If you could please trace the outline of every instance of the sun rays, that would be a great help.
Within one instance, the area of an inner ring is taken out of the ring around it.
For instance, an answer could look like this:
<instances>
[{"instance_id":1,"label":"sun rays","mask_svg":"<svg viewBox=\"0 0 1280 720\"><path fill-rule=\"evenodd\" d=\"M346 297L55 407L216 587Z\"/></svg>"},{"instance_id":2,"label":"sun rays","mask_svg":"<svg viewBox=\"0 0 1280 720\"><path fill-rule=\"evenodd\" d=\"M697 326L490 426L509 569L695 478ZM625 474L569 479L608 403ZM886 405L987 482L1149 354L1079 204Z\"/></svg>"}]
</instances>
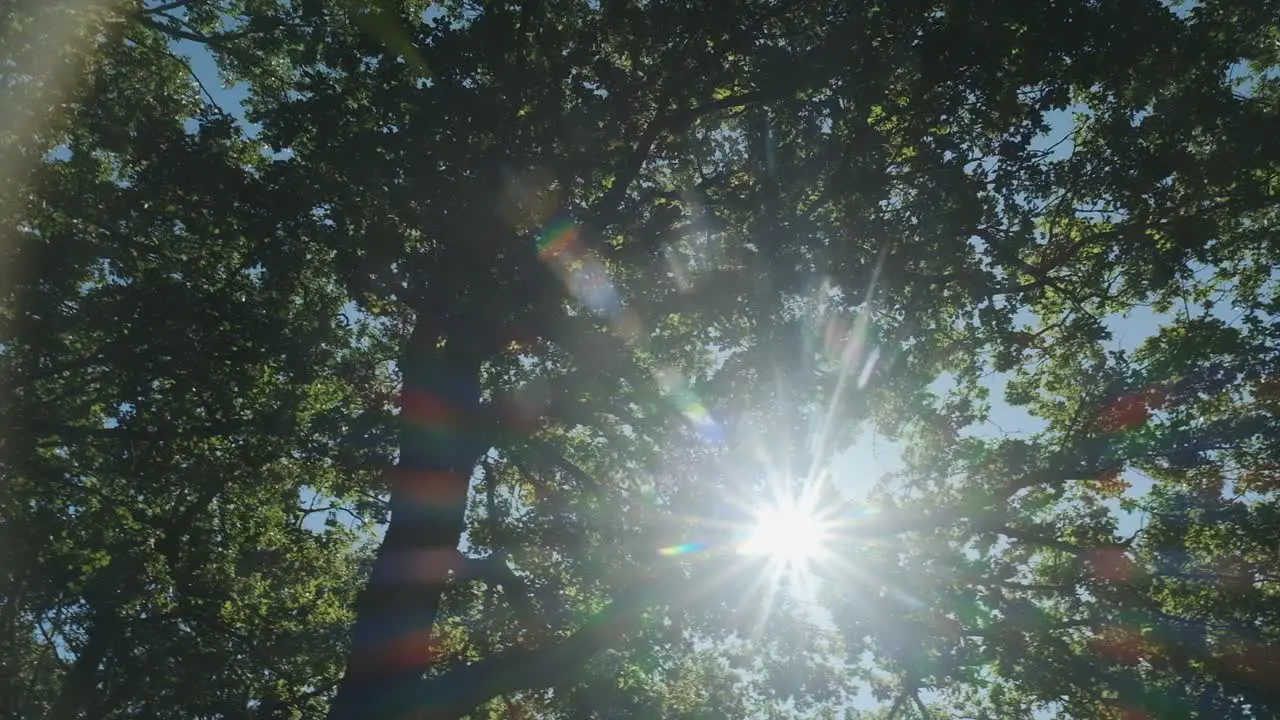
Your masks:
<instances>
[{"instance_id":1,"label":"sun rays","mask_svg":"<svg viewBox=\"0 0 1280 720\"><path fill-rule=\"evenodd\" d=\"M817 492L807 491L797 497L779 496L753 510L753 520L739 549L742 555L763 557L768 561L772 572L789 573L801 576L811 573L814 565L827 557L832 524L817 500Z\"/></svg>"},{"instance_id":2,"label":"sun rays","mask_svg":"<svg viewBox=\"0 0 1280 720\"><path fill-rule=\"evenodd\" d=\"M837 550L842 524L839 514L849 509L832 484L830 465L840 446L841 411L850 395L864 391L875 373L886 371L872 316L873 297L882 253L862 303L850 304L826 283L820 283L813 297L797 300L796 307L809 316L794 362L799 374L777 366L778 387L773 397L755 398L758 412L808 415L808 430L798 429L806 423L787 423L786 438L778 437L777 418L753 417L753 410L716 418L676 367L658 367L653 377L661 395L678 409L700 440L724 454L725 469L740 478L724 485L719 503L730 517L696 517L697 511L683 517L694 529L686 538L674 533L656 553L669 561L707 563L698 579L702 591L716 592L718 588L732 592L739 610L753 617L751 633L761 634L778 607L795 601L814 606L822 580L858 573L856 567ZM610 331L638 352L645 349L649 338L641 319L620 294L606 264L591 251L572 222L563 217L547 224L537 238L538 256L557 275L582 308L604 319ZM825 375L834 383L814 399L807 375ZM681 291L687 290L688 277L677 272ZM779 347L784 355L792 348Z\"/></svg>"}]
</instances>

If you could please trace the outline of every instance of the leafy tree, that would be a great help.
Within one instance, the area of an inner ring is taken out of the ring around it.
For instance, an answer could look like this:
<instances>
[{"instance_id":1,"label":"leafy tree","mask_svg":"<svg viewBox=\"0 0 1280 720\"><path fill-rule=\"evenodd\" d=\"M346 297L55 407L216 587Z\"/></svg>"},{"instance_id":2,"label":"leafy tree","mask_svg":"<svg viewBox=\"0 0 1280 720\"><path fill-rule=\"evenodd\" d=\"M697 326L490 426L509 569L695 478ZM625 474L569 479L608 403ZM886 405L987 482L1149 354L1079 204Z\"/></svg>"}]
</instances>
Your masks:
<instances>
[{"instance_id":1,"label":"leafy tree","mask_svg":"<svg viewBox=\"0 0 1280 720\"><path fill-rule=\"evenodd\" d=\"M377 338L358 346L359 331L340 322L344 295L327 277L306 225L278 221L262 175L264 160L231 119L214 111L197 96L187 69L158 36L128 33L98 45L69 114L27 140L47 153L10 201L22 204L22 215L6 217L3 377L2 604L3 706L6 717L241 717L260 712L318 714L341 666L351 599L366 559L357 533L340 524L307 522L306 496L351 494L376 474L377 443L346 459L338 450L366 413L380 413ZM8 89L21 88L23 65L6 75Z\"/></svg>"},{"instance_id":2,"label":"leafy tree","mask_svg":"<svg viewBox=\"0 0 1280 720\"><path fill-rule=\"evenodd\" d=\"M886 703L880 715L1274 717L1280 702L1266 686L1275 640L1274 224L1277 181L1276 3L1208 2L1177 10L1157 2L677 3L373 3L189 0L76 15L91 51L78 99L60 125L7 140L35 171L5 212L21 272L6 300L9 426L5 529L30 547L55 525L72 529L47 558L18 550L5 603L24 715L318 713L335 679L339 629L360 561L351 533L300 528L295 511L301 489L319 490L370 523L385 519L375 496L389 495L390 522L355 608L352 646L331 716L824 716L846 711L858 678ZM767 562L725 552L778 479L808 485L831 515L831 557L816 565L826 628L801 589L772 588ZM817 471L869 421L906 445L906 467L875 490L876 514L851 514ZM255 137L196 95L170 45L198 44L245 90ZM991 372L1007 374L1007 397L1045 425L1028 438L986 436ZM1111 351L1108 319L1150 306L1165 317L1158 333L1135 351ZM1145 513L1141 532L1121 535L1111 505ZM229 631L266 653L236 655L211 638ZM166 686L165 661L211 669ZM275 548L270 571L244 579L236 569ZM401 381L398 449L385 387ZM225 501L174 502L174 493L203 487ZM40 641L54 610L72 639ZM192 532L182 559L163 553L178 531ZM356 329L335 321L347 301L359 308ZM74 357L87 367L73 382L59 365ZM1151 490L1123 494L1138 472Z\"/></svg>"}]
</instances>

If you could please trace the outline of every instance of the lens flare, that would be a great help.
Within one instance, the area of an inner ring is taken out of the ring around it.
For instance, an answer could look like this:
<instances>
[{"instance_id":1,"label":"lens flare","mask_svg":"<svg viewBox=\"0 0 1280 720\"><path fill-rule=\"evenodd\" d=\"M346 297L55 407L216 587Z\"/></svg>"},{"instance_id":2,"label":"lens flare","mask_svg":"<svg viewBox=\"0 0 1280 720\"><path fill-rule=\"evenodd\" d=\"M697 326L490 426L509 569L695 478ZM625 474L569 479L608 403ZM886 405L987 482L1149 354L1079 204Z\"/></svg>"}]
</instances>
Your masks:
<instances>
[{"instance_id":1,"label":"lens flare","mask_svg":"<svg viewBox=\"0 0 1280 720\"><path fill-rule=\"evenodd\" d=\"M700 543L693 542L660 548L658 551L659 555L666 557L672 557L691 554L699 552L706 548Z\"/></svg>"},{"instance_id":2,"label":"lens flare","mask_svg":"<svg viewBox=\"0 0 1280 720\"><path fill-rule=\"evenodd\" d=\"M785 569L796 570L806 569L809 564L822 558L826 553L831 530L829 522L814 504L806 499L787 499L758 509L746 540L742 544L740 550L742 554L764 556Z\"/></svg>"},{"instance_id":3,"label":"lens flare","mask_svg":"<svg viewBox=\"0 0 1280 720\"><path fill-rule=\"evenodd\" d=\"M548 224L536 239L537 255L555 273L571 295L587 309L608 320L612 332L630 346L635 346L644 339L640 320L633 311L626 309L606 266L583 244L579 229L568 219L560 218ZM673 368L664 368L654 375L662 393L681 413L704 442L719 444L726 441L726 432L693 391L680 373Z\"/></svg>"}]
</instances>

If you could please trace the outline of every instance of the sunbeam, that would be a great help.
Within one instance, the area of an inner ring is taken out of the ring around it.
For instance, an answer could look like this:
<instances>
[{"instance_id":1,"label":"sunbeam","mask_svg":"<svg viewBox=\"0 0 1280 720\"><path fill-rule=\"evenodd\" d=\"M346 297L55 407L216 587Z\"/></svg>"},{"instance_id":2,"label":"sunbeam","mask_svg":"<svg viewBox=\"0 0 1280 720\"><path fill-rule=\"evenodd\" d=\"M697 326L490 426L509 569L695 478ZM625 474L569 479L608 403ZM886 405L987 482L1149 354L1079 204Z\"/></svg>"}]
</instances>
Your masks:
<instances>
[{"instance_id":1,"label":"sunbeam","mask_svg":"<svg viewBox=\"0 0 1280 720\"><path fill-rule=\"evenodd\" d=\"M812 572L811 566L825 557L831 528L829 521L815 501L814 493L806 493L798 498L781 498L755 509L754 520L740 549L743 554L767 557L776 572L805 576Z\"/></svg>"},{"instance_id":2,"label":"sunbeam","mask_svg":"<svg viewBox=\"0 0 1280 720\"><path fill-rule=\"evenodd\" d=\"M758 514L750 535L744 545L744 552L751 554L765 554L789 566L796 566L808 563L822 552L825 536L810 512L794 504L764 508Z\"/></svg>"}]
</instances>

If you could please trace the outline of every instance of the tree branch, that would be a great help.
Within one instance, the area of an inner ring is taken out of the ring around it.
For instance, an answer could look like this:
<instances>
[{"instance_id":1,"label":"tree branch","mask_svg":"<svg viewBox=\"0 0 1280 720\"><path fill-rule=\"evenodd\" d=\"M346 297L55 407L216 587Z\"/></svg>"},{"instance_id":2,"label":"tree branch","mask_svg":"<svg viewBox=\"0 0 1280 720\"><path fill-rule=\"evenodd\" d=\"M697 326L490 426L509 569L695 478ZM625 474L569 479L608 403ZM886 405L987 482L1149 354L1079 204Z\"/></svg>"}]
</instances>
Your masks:
<instances>
[{"instance_id":1,"label":"tree branch","mask_svg":"<svg viewBox=\"0 0 1280 720\"><path fill-rule=\"evenodd\" d=\"M221 106L188 62L184 59L166 48L165 52L176 61L182 64L209 102L222 116L230 116Z\"/></svg>"},{"instance_id":2,"label":"tree branch","mask_svg":"<svg viewBox=\"0 0 1280 720\"><path fill-rule=\"evenodd\" d=\"M599 652L614 645L637 626L644 611L659 598L669 585L670 576L650 579L622 592L613 602L577 631L545 647L534 649L514 648L493 656L421 681L410 697L382 697L380 707L367 709L368 717L400 717L406 715L444 719L460 717L490 698L523 690L552 686L568 680Z\"/></svg>"},{"instance_id":3,"label":"tree branch","mask_svg":"<svg viewBox=\"0 0 1280 720\"><path fill-rule=\"evenodd\" d=\"M47 716L54 720L74 720L88 704L97 686L97 674L112 645L118 638L120 623L114 603L100 602L96 603L86 643L80 650L71 668L66 674L57 697Z\"/></svg>"},{"instance_id":4,"label":"tree branch","mask_svg":"<svg viewBox=\"0 0 1280 720\"><path fill-rule=\"evenodd\" d=\"M538 626L547 627L546 623L539 623L536 609L533 604L531 591L528 584L508 563L505 558L492 555L484 558L467 558L462 565L462 580L478 580L502 587L523 621L532 629Z\"/></svg>"},{"instance_id":5,"label":"tree branch","mask_svg":"<svg viewBox=\"0 0 1280 720\"><path fill-rule=\"evenodd\" d=\"M582 490L600 490L600 485L590 474L580 468L549 443L531 437L523 440L518 445L507 448L526 475L537 476L525 469L520 459L550 469L560 469L570 476Z\"/></svg>"},{"instance_id":6,"label":"tree branch","mask_svg":"<svg viewBox=\"0 0 1280 720\"><path fill-rule=\"evenodd\" d=\"M1015 528L1005 525L991 530L1007 537L1043 547L1052 549L1080 557L1096 552L1102 549L1114 549L1123 550L1126 546L1119 543L1114 543L1092 547L1084 547L1065 542L1046 534Z\"/></svg>"},{"instance_id":7,"label":"tree branch","mask_svg":"<svg viewBox=\"0 0 1280 720\"><path fill-rule=\"evenodd\" d=\"M166 13L171 10L182 8L189 4L192 0L174 0L173 2L169 2L158 6L149 8L143 7L138 8L140 13L147 14Z\"/></svg>"},{"instance_id":8,"label":"tree branch","mask_svg":"<svg viewBox=\"0 0 1280 720\"><path fill-rule=\"evenodd\" d=\"M210 46L215 48L221 46L225 39L234 39L234 37L221 36L213 37L181 28L173 24L161 22L146 16L140 16L135 19L140 23L174 39L187 40ZM161 17L171 18L168 14Z\"/></svg>"},{"instance_id":9,"label":"tree branch","mask_svg":"<svg viewBox=\"0 0 1280 720\"><path fill-rule=\"evenodd\" d=\"M621 211L621 201L651 155L654 144L665 133L678 133L686 129L701 117L723 110L748 106L764 101L766 97L761 93L754 92L722 98L696 107L664 115L660 107L667 102L669 94L665 92L660 100L658 112L645 129L615 175L613 183L588 214L599 229L615 223Z\"/></svg>"},{"instance_id":10,"label":"tree branch","mask_svg":"<svg viewBox=\"0 0 1280 720\"><path fill-rule=\"evenodd\" d=\"M182 27L184 21L156 10L134 15L136 21L172 38L192 41L217 49L228 50L232 49L228 42L277 29L291 25L275 18L259 18L264 22L269 23L271 27L249 27L208 35ZM163 22L152 17L153 14L168 21Z\"/></svg>"},{"instance_id":11,"label":"tree branch","mask_svg":"<svg viewBox=\"0 0 1280 720\"><path fill-rule=\"evenodd\" d=\"M886 720L896 720L897 717L908 698L909 692L905 690L899 694L889 712Z\"/></svg>"},{"instance_id":12,"label":"tree branch","mask_svg":"<svg viewBox=\"0 0 1280 720\"><path fill-rule=\"evenodd\" d=\"M913 700L921 716L921 720L932 720L933 715L925 705L919 695L919 690L917 689L913 694Z\"/></svg>"}]
</instances>

